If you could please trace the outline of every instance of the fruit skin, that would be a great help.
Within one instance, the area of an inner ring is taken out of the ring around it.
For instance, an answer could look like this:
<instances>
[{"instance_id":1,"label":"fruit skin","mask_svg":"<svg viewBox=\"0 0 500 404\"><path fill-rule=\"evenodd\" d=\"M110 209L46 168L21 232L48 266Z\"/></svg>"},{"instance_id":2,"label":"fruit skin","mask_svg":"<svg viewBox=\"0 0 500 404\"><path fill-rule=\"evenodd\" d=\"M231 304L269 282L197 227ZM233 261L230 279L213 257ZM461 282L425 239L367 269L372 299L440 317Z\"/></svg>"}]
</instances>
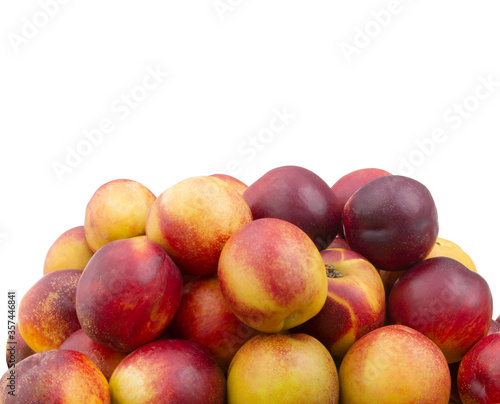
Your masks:
<instances>
[{"instance_id":1,"label":"fruit skin","mask_svg":"<svg viewBox=\"0 0 500 404\"><path fill-rule=\"evenodd\" d=\"M341 248L350 250L350 248L346 240L339 236L337 236L331 243L327 248L327 249L336 248Z\"/></svg>"},{"instance_id":2,"label":"fruit skin","mask_svg":"<svg viewBox=\"0 0 500 404\"><path fill-rule=\"evenodd\" d=\"M44 262L43 273L44 274L63 269L74 269L83 270L93 254L93 252L88 245L85 234L84 226L78 226L64 232L51 246L48 251Z\"/></svg>"},{"instance_id":3,"label":"fruit skin","mask_svg":"<svg viewBox=\"0 0 500 404\"><path fill-rule=\"evenodd\" d=\"M58 348L64 340L81 327L78 320L75 305L76 290L82 271L78 270L67 269L53 272L45 275L34 284L23 297L19 306L18 319L19 331L30 348L37 352Z\"/></svg>"},{"instance_id":4,"label":"fruit skin","mask_svg":"<svg viewBox=\"0 0 500 404\"><path fill-rule=\"evenodd\" d=\"M131 403L152 403L159 404L166 403L213 404L225 402L226 380L221 370L213 359L200 347L195 342L176 339L170 339L151 342L139 348L127 356L116 368L109 382L112 400L114 404Z\"/></svg>"},{"instance_id":5,"label":"fruit skin","mask_svg":"<svg viewBox=\"0 0 500 404\"><path fill-rule=\"evenodd\" d=\"M232 176L225 174L213 174L210 176L215 177L221 179L225 181L230 185L241 195L243 195L243 194L248 187L248 185L247 185L240 180Z\"/></svg>"},{"instance_id":6,"label":"fruit skin","mask_svg":"<svg viewBox=\"0 0 500 404\"><path fill-rule=\"evenodd\" d=\"M90 248L94 252L111 241L130 238L145 234L145 223L150 207L156 199L155 195L147 188L138 182L127 179L117 179L104 184L98 188L89 201L86 208L84 225L87 242Z\"/></svg>"},{"instance_id":7,"label":"fruit skin","mask_svg":"<svg viewBox=\"0 0 500 404\"><path fill-rule=\"evenodd\" d=\"M180 303L182 291L182 278L179 270L160 246L146 239L127 239L110 242L95 253L82 274L76 293L76 310L83 330L94 341L120 352L129 352L158 337L170 323Z\"/></svg>"},{"instance_id":8,"label":"fruit skin","mask_svg":"<svg viewBox=\"0 0 500 404\"><path fill-rule=\"evenodd\" d=\"M462 360L458 372L458 387L461 399L464 404L481 403L479 404L500 403L500 334L492 334L482 339L473 347L467 353Z\"/></svg>"},{"instance_id":9,"label":"fruit skin","mask_svg":"<svg viewBox=\"0 0 500 404\"><path fill-rule=\"evenodd\" d=\"M86 404L110 404L110 393L108 384L104 376L92 361L82 353L69 350L47 350L30 356L8 371L3 375L0 384L1 395L0 400L1 404L18 403L32 403L55 404L63 403ZM11 385L15 386L15 391L11 390ZM7 392L12 391L15 397Z\"/></svg>"},{"instance_id":10,"label":"fruit skin","mask_svg":"<svg viewBox=\"0 0 500 404\"><path fill-rule=\"evenodd\" d=\"M337 369L333 360L326 348L313 337L306 334L299 333L289 335L275 334L259 335L246 342L236 354L231 363L227 379L228 403L233 404L246 403L250 404L269 403L310 403L333 404L338 402L339 390Z\"/></svg>"},{"instance_id":11,"label":"fruit skin","mask_svg":"<svg viewBox=\"0 0 500 404\"><path fill-rule=\"evenodd\" d=\"M319 250L326 249L339 232L341 221L341 209L335 196L328 185L317 175L311 171L297 166L284 166L270 170L249 186L243 195L251 209L254 219L265 218L275 218L285 220L295 225L304 231L313 241Z\"/></svg>"},{"instance_id":12,"label":"fruit skin","mask_svg":"<svg viewBox=\"0 0 500 404\"><path fill-rule=\"evenodd\" d=\"M452 258L460 262L471 270L477 272L475 265L470 257L455 243L443 238L438 237L431 251L425 259L428 259L441 256ZM380 277L382 278L386 292L386 296L388 296L394 284L397 280L406 270L396 271L391 271L379 270Z\"/></svg>"},{"instance_id":13,"label":"fruit skin","mask_svg":"<svg viewBox=\"0 0 500 404\"><path fill-rule=\"evenodd\" d=\"M471 347L487 334L492 319L492 297L490 289L486 281L478 274L470 270L462 264L455 260L447 257L437 257L428 259L417 264L404 273L393 286L387 302L387 314L390 324L403 324L418 330L435 342L443 352L449 363L459 361Z\"/></svg>"},{"instance_id":14,"label":"fruit skin","mask_svg":"<svg viewBox=\"0 0 500 404\"><path fill-rule=\"evenodd\" d=\"M225 245L219 260L218 275L221 291L230 309L242 322L259 331L273 333L292 328L308 320L320 311L325 302L327 293L327 279L325 267L319 251L309 237L295 225L280 219L265 218L253 221L234 234Z\"/></svg>"},{"instance_id":15,"label":"fruit skin","mask_svg":"<svg viewBox=\"0 0 500 404\"><path fill-rule=\"evenodd\" d=\"M16 322L13 335L9 330L6 347L6 363L9 368L14 365L15 365L24 359L36 353L31 349L23 338L19 330L18 322L17 324Z\"/></svg>"},{"instance_id":16,"label":"fruit skin","mask_svg":"<svg viewBox=\"0 0 500 404\"><path fill-rule=\"evenodd\" d=\"M364 185L373 180L382 176L392 175L392 174L384 170L376 168L363 168L351 172L338 179L335 184L332 185L331 189L335 196L342 211L345 205L354 192L355 192ZM344 237L343 228L342 226L340 231L341 237Z\"/></svg>"},{"instance_id":17,"label":"fruit skin","mask_svg":"<svg viewBox=\"0 0 500 404\"><path fill-rule=\"evenodd\" d=\"M444 356L437 346L429 339L417 331L405 326L397 325L389 325L377 329L367 334L355 342L344 358L339 370L340 390L340 403L348 404L367 403L440 403L447 404L450 396L451 380L448 365Z\"/></svg>"},{"instance_id":18,"label":"fruit skin","mask_svg":"<svg viewBox=\"0 0 500 404\"><path fill-rule=\"evenodd\" d=\"M354 192L374 179L384 176L392 175L391 173L381 169L375 168L363 168L351 172L338 179L335 184L333 184L331 188L337 199L342 209Z\"/></svg>"},{"instance_id":19,"label":"fruit skin","mask_svg":"<svg viewBox=\"0 0 500 404\"><path fill-rule=\"evenodd\" d=\"M386 297L386 301L388 297L392 288L396 282L399 278L406 270L398 271L391 271L379 270L379 274L384 286Z\"/></svg>"},{"instance_id":20,"label":"fruit skin","mask_svg":"<svg viewBox=\"0 0 500 404\"><path fill-rule=\"evenodd\" d=\"M214 358L225 374L230 363L237 350L248 340L258 332L240 321L229 308L220 290L219 280L215 277L203 277L185 284L181 302L174 318L168 328L170 335L175 338L187 339L197 343Z\"/></svg>"},{"instance_id":21,"label":"fruit skin","mask_svg":"<svg viewBox=\"0 0 500 404\"><path fill-rule=\"evenodd\" d=\"M95 342L86 335L83 329L80 329L69 336L59 347L60 350L64 349L76 351L83 353L96 365L108 381L112 373L118 364L125 358L127 354L116 351Z\"/></svg>"},{"instance_id":22,"label":"fruit skin","mask_svg":"<svg viewBox=\"0 0 500 404\"><path fill-rule=\"evenodd\" d=\"M497 320L492 320L492 321L489 328L487 335L500 333L500 322L496 321Z\"/></svg>"},{"instance_id":23,"label":"fruit skin","mask_svg":"<svg viewBox=\"0 0 500 404\"><path fill-rule=\"evenodd\" d=\"M469 255L459 246L453 242L440 237L438 237L435 244L430 252L425 259L442 256L452 258L460 262L471 270L477 273L477 268Z\"/></svg>"},{"instance_id":24,"label":"fruit skin","mask_svg":"<svg viewBox=\"0 0 500 404\"><path fill-rule=\"evenodd\" d=\"M345 237L351 249L366 257L377 269L399 271L407 268L424 259L430 252L437 238L439 226L436 206L430 192L424 185L417 181L407 177L396 175L389 175L372 180L353 194L344 207L343 217Z\"/></svg>"},{"instance_id":25,"label":"fruit skin","mask_svg":"<svg viewBox=\"0 0 500 404\"><path fill-rule=\"evenodd\" d=\"M199 176L186 179L176 184L163 192L151 207L146 223L146 233L149 239L161 245L178 266L181 271L193 275L209 275L217 272L217 263L222 249L228 238L237 230L246 224L252 221L252 215L249 207L241 195L228 183L218 178L210 176Z\"/></svg>"},{"instance_id":26,"label":"fruit skin","mask_svg":"<svg viewBox=\"0 0 500 404\"><path fill-rule=\"evenodd\" d=\"M325 264L332 267L337 273L328 278L328 295L324 306L318 314L297 328L299 330L316 338L325 345L338 365L354 342L367 333L384 325L385 315L385 291L380 277L374 266L362 256L350 250L340 249L329 249L320 252Z\"/></svg>"}]
</instances>

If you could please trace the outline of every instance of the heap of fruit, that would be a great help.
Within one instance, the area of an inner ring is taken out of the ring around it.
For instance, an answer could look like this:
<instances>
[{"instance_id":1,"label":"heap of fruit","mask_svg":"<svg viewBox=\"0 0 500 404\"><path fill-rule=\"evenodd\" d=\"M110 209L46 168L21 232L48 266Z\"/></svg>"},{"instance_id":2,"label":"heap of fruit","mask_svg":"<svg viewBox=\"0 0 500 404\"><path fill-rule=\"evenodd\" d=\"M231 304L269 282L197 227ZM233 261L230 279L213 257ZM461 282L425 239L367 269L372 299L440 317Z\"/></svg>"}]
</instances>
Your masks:
<instances>
[{"instance_id":1,"label":"heap of fruit","mask_svg":"<svg viewBox=\"0 0 500 404\"><path fill-rule=\"evenodd\" d=\"M48 250L42 276L20 301L17 327L8 333L7 362L9 369L1 379L1 403L264 403L448 403L450 399L465 403L500 403L500 325L493 318L490 286L477 271L471 259L458 245L438 237L438 213L430 191L418 181L377 169L361 169L343 176L331 187L315 173L296 165L272 169L249 186L233 177L222 175L191 177L171 186L157 197L143 185L131 180L115 180L102 185L91 198L86 208L84 225L64 232Z\"/></svg>"}]
</instances>

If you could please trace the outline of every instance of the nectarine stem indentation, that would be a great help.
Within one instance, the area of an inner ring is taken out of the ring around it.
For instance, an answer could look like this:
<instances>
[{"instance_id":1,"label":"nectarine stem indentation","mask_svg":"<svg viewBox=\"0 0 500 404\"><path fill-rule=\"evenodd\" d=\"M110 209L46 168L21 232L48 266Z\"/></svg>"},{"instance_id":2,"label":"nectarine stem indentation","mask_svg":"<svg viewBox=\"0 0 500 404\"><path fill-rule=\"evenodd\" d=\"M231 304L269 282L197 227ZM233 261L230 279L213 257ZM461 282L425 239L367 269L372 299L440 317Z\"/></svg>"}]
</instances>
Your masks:
<instances>
[{"instance_id":1,"label":"nectarine stem indentation","mask_svg":"<svg viewBox=\"0 0 500 404\"><path fill-rule=\"evenodd\" d=\"M335 270L335 268L333 264L325 264L326 273L328 278L339 278L343 276L340 272Z\"/></svg>"}]
</instances>

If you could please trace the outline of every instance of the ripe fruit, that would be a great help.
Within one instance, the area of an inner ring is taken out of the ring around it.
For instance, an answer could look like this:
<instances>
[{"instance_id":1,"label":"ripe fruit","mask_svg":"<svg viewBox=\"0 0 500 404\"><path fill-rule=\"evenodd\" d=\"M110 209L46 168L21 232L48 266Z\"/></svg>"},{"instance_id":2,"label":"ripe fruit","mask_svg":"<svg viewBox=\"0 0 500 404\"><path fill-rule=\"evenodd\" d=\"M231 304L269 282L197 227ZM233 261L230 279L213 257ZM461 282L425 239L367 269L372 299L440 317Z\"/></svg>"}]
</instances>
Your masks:
<instances>
[{"instance_id":1,"label":"ripe fruit","mask_svg":"<svg viewBox=\"0 0 500 404\"><path fill-rule=\"evenodd\" d=\"M346 240L339 236L337 236L327 248L327 249L336 248L341 248L350 250L350 248Z\"/></svg>"},{"instance_id":2,"label":"ripe fruit","mask_svg":"<svg viewBox=\"0 0 500 404\"><path fill-rule=\"evenodd\" d=\"M331 188L332 191L336 197L342 213L345 205L354 192L374 179L384 176L390 175L392 174L382 169L374 168L364 168L349 173L340 178ZM343 238L344 235L343 226L341 226L340 232Z\"/></svg>"},{"instance_id":3,"label":"ripe fruit","mask_svg":"<svg viewBox=\"0 0 500 404\"><path fill-rule=\"evenodd\" d=\"M428 189L416 180L377 169L358 169L339 179L331 188L317 174L298 166L282 166L268 172L249 186L234 177L220 174L187 178L165 190L158 198L144 186L131 180L114 180L101 186L86 205L85 226L74 227L61 235L49 248L44 264L44 276L24 295L19 308L19 325L15 325L15 292L9 292L9 336L6 353L9 370L3 377L0 404L10 401L15 388L15 402L136 403L317 403L447 403L449 399L467 402L498 402L500 323L492 319L492 294L485 280L478 274L470 257L456 244L440 237L436 206Z\"/></svg>"},{"instance_id":4,"label":"ripe fruit","mask_svg":"<svg viewBox=\"0 0 500 404\"><path fill-rule=\"evenodd\" d=\"M146 239L127 239L110 242L95 253L82 274L76 293L76 309L82 328L91 339L112 349L123 352L129 352L158 337L166 328L175 314L181 299L182 287L182 278L179 270L160 246Z\"/></svg>"},{"instance_id":5,"label":"ripe fruit","mask_svg":"<svg viewBox=\"0 0 500 404\"><path fill-rule=\"evenodd\" d=\"M396 271L391 271L379 270L379 274L382 280L384 287L386 296L386 300L387 299L395 283L399 278L406 270Z\"/></svg>"},{"instance_id":6,"label":"ripe fruit","mask_svg":"<svg viewBox=\"0 0 500 404\"><path fill-rule=\"evenodd\" d=\"M182 272L194 275L209 275L217 272L217 263L222 249L228 238L237 230L252 220L250 209L241 195L228 183L218 178L210 176L202 176L189 178L178 183L168 189L161 194L152 206L146 221L146 231L148 238L162 246L178 266Z\"/></svg>"},{"instance_id":7,"label":"ripe fruit","mask_svg":"<svg viewBox=\"0 0 500 404\"><path fill-rule=\"evenodd\" d=\"M273 333L292 328L304 322L317 314L325 303L327 291L327 277L325 267L319 251L309 237L295 225L280 219L265 218L253 221L234 234L225 245L219 260L218 275L221 291L229 307L242 322L259 331Z\"/></svg>"},{"instance_id":8,"label":"ripe fruit","mask_svg":"<svg viewBox=\"0 0 500 404\"><path fill-rule=\"evenodd\" d=\"M44 264L43 273L46 274L57 270L66 269L74 269L83 270L93 254L93 252L88 245L85 234L84 226L78 226L64 232L51 246L47 253Z\"/></svg>"},{"instance_id":9,"label":"ripe fruit","mask_svg":"<svg viewBox=\"0 0 500 404\"><path fill-rule=\"evenodd\" d=\"M130 238L145 234L145 221L150 207L157 197L143 185L135 181L126 179L120 179L111 181L99 187L86 206L84 227L87 241L90 248L94 252L111 241Z\"/></svg>"},{"instance_id":10,"label":"ripe fruit","mask_svg":"<svg viewBox=\"0 0 500 404\"><path fill-rule=\"evenodd\" d=\"M428 255L435 243L438 232L438 223L437 210L432 196L427 188L417 181L407 177L396 175L388 175L373 180L356 191L345 205L343 215L345 237L351 249L359 253L369 260L376 268L386 270L404 270L422 260Z\"/></svg>"},{"instance_id":11,"label":"ripe fruit","mask_svg":"<svg viewBox=\"0 0 500 404\"><path fill-rule=\"evenodd\" d=\"M98 343L90 339L85 333L83 329L79 329L72 334L60 345L59 349L66 349L81 352L94 362L94 363L108 380L116 367L126 356L126 353L119 352Z\"/></svg>"},{"instance_id":12,"label":"ripe fruit","mask_svg":"<svg viewBox=\"0 0 500 404\"><path fill-rule=\"evenodd\" d=\"M52 272L43 276L38 282L34 284L24 296L20 303L18 320L20 333L30 348L37 352L58 348L64 340L81 327L78 320L75 304L77 285L82 273L80 270L65 269Z\"/></svg>"},{"instance_id":13,"label":"ripe fruit","mask_svg":"<svg viewBox=\"0 0 500 404\"><path fill-rule=\"evenodd\" d=\"M194 342L175 339L168 339L151 342L139 348L127 356L118 366L111 377L109 384L113 403L119 404L130 403L162 403L223 404L225 400L226 386L226 380L221 370L210 356Z\"/></svg>"},{"instance_id":14,"label":"ripe fruit","mask_svg":"<svg viewBox=\"0 0 500 404\"><path fill-rule=\"evenodd\" d=\"M469 350L462 360L458 372L458 388L461 400L465 404L471 404L475 403L486 404L500 403L500 334L493 334L482 339L473 347Z\"/></svg>"},{"instance_id":15,"label":"ripe fruit","mask_svg":"<svg viewBox=\"0 0 500 404\"><path fill-rule=\"evenodd\" d=\"M387 307L387 314L390 324L403 324L421 332L437 344L443 352L449 363L459 361L471 347L487 334L492 319L492 296L488 285L482 277L454 259L443 257L435 257L421 262L408 270L400 277L393 287L388 298Z\"/></svg>"},{"instance_id":16,"label":"ripe fruit","mask_svg":"<svg viewBox=\"0 0 500 404\"><path fill-rule=\"evenodd\" d=\"M497 320L492 320L492 321L489 328L487 335L493 334L500 333L500 322L496 321Z\"/></svg>"},{"instance_id":17,"label":"ripe fruit","mask_svg":"<svg viewBox=\"0 0 500 404\"><path fill-rule=\"evenodd\" d=\"M242 195L243 195L244 191L249 187L247 185L238 179L232 176L224 174L213 174L210 176L218 178L223 180L233 187L236 191Z\"/></svg>"},{"instance_id":18,"label":"ripe fruit","mask_svg":"<svg viewBox=\"0 0 500 404\"><path fill-rule=\"evenodd\" d=\"M313 172L304 168L296 166L282 166L269 171L248 187L243 195L251 209L254 219L265 218L275 218L285 220L295 225L305 232L313 241L318 249L325 249L333 240L339 231L341 220L341 209L335 196L326 182Z\"/></svg>"},{"instance_id":19,"label":"ripe fruit","mask_svg":"<svg viewBox=\"0 0 500 404\"><path fill-rule=\"evenodd\" d=\"M296 329L299 331L314 336L328 348L336 363L340 362L354 342L367 333L383 325L385 317L385 297L384 288L380 277L373 265L362 256L350 250L340 249L328 249L320 253L327 267L328 279L328 292L325 304L318 314Z\"/></svg>"},{"instance_id":20,"label":"ripe fruit","mask_svg":"<svg viewBox=\"0 0 500 404\"><path fill-rule=\"evenodd\" d=\"M374 168L363 168L351 172L338 179L334 185L331 188L337 199L342 209L354 192L371 181L379 177L391 175L392 174L382 169Z\"/></svg>"},{"instance_id":21,"label":"ripe fruit","mask_svg":"<svg viewBox=\"0 0 500 404\"><path fill-rule=\"evenodd\" d=\"M334 361L325 347L314 338L306 334L293 334L289 335L275 334L257 335L244 344L234 357L229 368L227 383L228 393L228 403L232 404L249 403L255 404L284 403L337 404L339 391L337 370Z\"/></svg>"},{"instance_id":22,"label":"ripe fruit","mask_svg":"<svg viewBox=\"0 0 500 404\"><path fill-rule=\"evenodd\" d=\"M354 343L344 358L339 370L340 390L340 403L346 404L387 403L403 403L407 404L428 403L438 403L447 404L450 396L451 381L450 374L446 360L439 348L429 339L422 334L408 327L399 325L391 325L382 327L370 332Z\"/></svg>"},{"instance_id":23,"label":"ripe fruit","mask_svg":"<svg viewBox=\"0 0 500 404\"><path fill-rule=\"evenodd\" d=\"M220 290L219 280L215 277L203 277L187 283L183 289L182 299L175 316L168 329L171 336L175 338L187 339L197 343L215 359L222 370L226 373L230 363L237 350L249 339L258 333L254 330L240 321L229 308Z\"/></svg>"},{"instance_id":24,"label":"ripe fruit","mask_svg":"<svg viewBox=\"0 0 500 404\"><path fill-rule=\"evenodd\" d=\"M32 403L55 404L64 403L91 404L110 404L110 392L106 378L91 360L82 353L69 350L48 350L34 354L16 365L15 369L8 370L2 377L0 383L1 404L20 403Z\"/></svg>"},{"instance_id":25,"label":"ripe fruit","mask_svg":"<svg viewBox=\"0 0 500 404\"><path fill-rule=\"evenodd\" d=\"M468 254L463 251L462 248L455 243L446 239L438 237L435 244L430 252L425 259L442 256L452 258L460 262L471 270L477 272L476 266Z\"/></svg>"}]
</instances>

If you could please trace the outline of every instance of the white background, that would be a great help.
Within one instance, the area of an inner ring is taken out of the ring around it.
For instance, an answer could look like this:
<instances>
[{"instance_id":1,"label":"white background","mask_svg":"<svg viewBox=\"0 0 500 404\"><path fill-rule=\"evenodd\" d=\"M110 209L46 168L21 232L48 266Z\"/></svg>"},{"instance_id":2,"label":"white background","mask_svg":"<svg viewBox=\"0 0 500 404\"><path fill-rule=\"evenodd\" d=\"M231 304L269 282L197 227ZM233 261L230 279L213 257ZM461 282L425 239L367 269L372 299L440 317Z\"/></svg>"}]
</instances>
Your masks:
<instances>
[{"instance_id":1,"label":"white background","mask_svg":"<svg viewBox=\"0 0 500 404\"><path fill-rule=\"evenodd\" d=\"M500 314L499 262L498 139L500 124L500 30L498 1L364 1L350 2L273 0L221 0L217 11L212 0L181 2L152 0L143 2L72 0L44 12L43 1L21 0L0 5L0 61L1 133L0 264L4 303L0 307L2 329L6 328L7 290L17 290L18 301L41 276L46 252L57 237L71 227L83 225L85 206L96 189L105 182L122 177L141 181L157 195L180 180L195 175L206 175L237 167L232 173L249 185L271 168L290 164L301 165L319 174L330 185L347 172L366 167L377 167L413 177L428 187L436 200L440 222L440 236L456 242L472 257L479 271L489 283L494 296L494 318ZM84 131L98 128L102 119L114 128L89 150L84 148ZM79 147L87 154L58 179L53 164L65 165L69 151ZM293 115L279 133L265 131L277 110ZM139 88L150 69L169 73L159 82L146 81L149 91ZM136 98L136 108L127 110L121 98L128 95Z\"/></svg>"}]
</instances>

